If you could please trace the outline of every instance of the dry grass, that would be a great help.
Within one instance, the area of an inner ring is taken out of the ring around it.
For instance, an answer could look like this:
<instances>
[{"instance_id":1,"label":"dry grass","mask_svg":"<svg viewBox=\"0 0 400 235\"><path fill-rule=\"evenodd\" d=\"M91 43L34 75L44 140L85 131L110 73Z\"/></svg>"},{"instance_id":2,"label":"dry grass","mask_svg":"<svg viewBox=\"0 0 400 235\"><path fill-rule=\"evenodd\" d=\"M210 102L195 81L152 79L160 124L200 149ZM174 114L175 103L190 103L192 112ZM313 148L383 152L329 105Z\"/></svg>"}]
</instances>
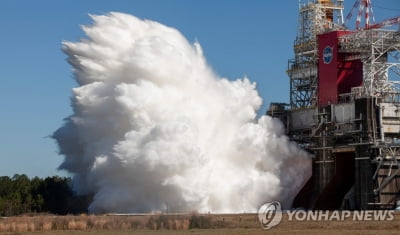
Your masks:
<instances>
[{"instance_id":1,"label":"dry grass","mask_svg":"<svg viewBox=\"0 0 400 235\"><path fill-rule=\"evenodd\" d=\"M0 218L0 233L13 233L36 232L41 232L58 230L80 230L78 231L91 230L154 230L167 229L170 230L185 230L189 229L189 223L190 215L148 215L138 216L98 215L84 215L74 216L70 215L66 216L42 215L38 215L36 216L19 216L3 218Z\"/></svg>"},{"instance_id":2,"label":"dry grass","mask_svg":"<svg viewBox=\"0 0 400 235\"><path fill-rule=\"evenodd\" d=\"M193 234L263 234L267 233L280 234L322 234L326 235L335 234L398 234L400 227L400 213L396 213L394 221L366 221L368 222L347 220L343 221L288 221L288 217L285 213L281 224L268 231L262 230L256 214L209 215L200 215L196 214L188 215L149 215L133 216L99 215L59 216L49 215L21 216L5 218L0 218L0 233L13 234L17 233L20 234L28 233L41 234L110 234L130 234L134 233L147 234L187 234L188 230Z\"/></svg>"}]
</instances>

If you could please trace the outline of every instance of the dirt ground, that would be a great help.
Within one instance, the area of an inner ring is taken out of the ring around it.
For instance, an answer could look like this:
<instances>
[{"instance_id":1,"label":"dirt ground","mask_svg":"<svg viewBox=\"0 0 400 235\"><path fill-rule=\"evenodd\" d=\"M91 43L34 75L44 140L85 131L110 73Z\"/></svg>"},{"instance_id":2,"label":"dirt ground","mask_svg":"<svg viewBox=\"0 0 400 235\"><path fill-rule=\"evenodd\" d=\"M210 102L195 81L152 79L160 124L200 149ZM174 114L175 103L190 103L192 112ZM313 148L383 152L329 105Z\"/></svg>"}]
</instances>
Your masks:
<instances>
[{"instance_id":1,"label":"dirt ground","mask_svg":"<svg viewBox=\"0 0 400 235\"><path fill-rule=\"evenodd\" d=\"M331 221L301 221L293 219L289 221L289 215L284 213L280 224L268 230L263 229L256 214L200 215L205 217L210 218L211 223L206 226L209 228L183 228L175 229L140 227L136 229L120 227L127 221L131 221L135 220L136 216L69 216L65 217L59 216L51 216L40 218L33 216L2 218L0 222L4 229L8 222L13 225L15 229L6 231L6 230L1 231L0 234L53 234L60 235L75 234L79 235L110 234L122 235L135 234L155 235L156 234L189 234L194 235L209 234L213 234L217 235L222 234L312 234L321 234L325 235L336 234L400 234L400 213L396 212L392 221L354 221L351 216L343 221L339 221L335 220ZM53 221L51 229L43 230L38 228L30 230L18 230L18 224L45 224L39 221ZM85 221L86 227L62 227L62 223L70 223L70 221L80 222ZM114 225L104 226L100 229L94 226L88 227L89 221L94 224L100 221L114 223ZM141 216L136 219L141 221L147 221L151 216ZM172 218L176 221L177 216L167 215L166 218ZM189 215L185 217L179 217L183 220L190 218ZM61 227L54 227L59 224Z\"/></svg>"}]
</instances>

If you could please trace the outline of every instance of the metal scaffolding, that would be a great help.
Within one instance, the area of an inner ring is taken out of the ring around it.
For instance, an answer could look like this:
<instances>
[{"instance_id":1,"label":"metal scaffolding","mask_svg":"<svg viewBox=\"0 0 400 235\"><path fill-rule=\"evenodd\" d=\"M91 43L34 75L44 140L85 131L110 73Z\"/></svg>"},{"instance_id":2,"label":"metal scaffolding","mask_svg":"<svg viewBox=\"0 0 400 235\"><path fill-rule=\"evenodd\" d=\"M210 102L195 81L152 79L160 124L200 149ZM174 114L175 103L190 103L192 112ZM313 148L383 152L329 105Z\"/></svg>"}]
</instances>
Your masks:
<instances>
[{"instance_id":1,"label":"metal scaffolding","mask_svg":"<svg viewBox=\"0 0 400 235\"><path fill-rule=\"evenodd\" d=\"M359 88L357 92L359 92L358 96L388 98L400 98L392 95L399 92L400 70L400 31L394 31L378 29L368 29L366 30L362 30L346 35L339 37L339 52L347 56L347 60L361 59L363 63L363 85L361 89Z\"/></svg>"},{"instance_id":2,"label":"metal scaffolding","mask_svg":"<svg viewBox=\"0 0 400 235\"><path fill-rule=\"evenodd\" d=\"M313 209L381 209L394 208L397 202L400 206L400 27L397 31L382 28L391 25L400 24L400 16L377 23L370 24L369 16L372 11L370 0L357 0L352 9L359 8L355 30L346 29L343 22L343 0L302 0L299 7L299 27L294 46L294 58L289 60L287 73L290 78L290 109L281 103L272 103L268 114L279 118L286 124L288 136L306 150L313 153L313 175L304 191L299 193L293 205ZM324 64L319 63L321 52L318 43L324 43L318 35L341 30L329 39L337 42L336 58L339 62L333 66L340 72L331 79L329 70L324 70ZM318 94L318 90L326 81L334 91L334 99L326 103L319 101L325 94ZM365 12L365 27L360 29L361 17ZM350 20L352 14L350 13L345 20Z\"/></svg>"},{"instance_id":3,"label":"metal scaffolding","mask_svg":"<svg viewBox=\"0 0 400 235\"><path fill-rule=\"evenodd\" d=\"M343 29L343 0L304 0L299 2L299 19L298 23L299 27L297 36L294 45L295 59L289 60L287 73L290 78L290 104L292 109L311 107L316 105L317 81L317 66L318 60L317 35L323 33Z\"/></svg>"}]
</instances>

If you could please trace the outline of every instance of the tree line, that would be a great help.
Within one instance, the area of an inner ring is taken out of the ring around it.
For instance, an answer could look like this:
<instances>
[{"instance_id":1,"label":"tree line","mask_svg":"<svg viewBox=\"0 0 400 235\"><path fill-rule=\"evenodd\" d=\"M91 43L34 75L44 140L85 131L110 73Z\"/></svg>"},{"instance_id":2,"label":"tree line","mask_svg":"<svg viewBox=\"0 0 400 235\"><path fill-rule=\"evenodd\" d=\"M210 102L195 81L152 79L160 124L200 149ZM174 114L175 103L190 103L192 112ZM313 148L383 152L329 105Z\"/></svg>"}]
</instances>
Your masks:
<instances>
[{"instance_id":1,"label":"tree line","mask_svg":"<svg viewBox=\"0 0 400 235\"><path fill-rule=\"evenodd\" d=\"M0 216L11 216L29 213L41 213L64 214L71 214L86 213L88 205L91 201L91 196L79 196L74 193L71 187L71 178L55 176L43 178L35 177L31 179L24 174L17 174L12 177L4 176L0 176Z\"/></svg>"}]
</instances>

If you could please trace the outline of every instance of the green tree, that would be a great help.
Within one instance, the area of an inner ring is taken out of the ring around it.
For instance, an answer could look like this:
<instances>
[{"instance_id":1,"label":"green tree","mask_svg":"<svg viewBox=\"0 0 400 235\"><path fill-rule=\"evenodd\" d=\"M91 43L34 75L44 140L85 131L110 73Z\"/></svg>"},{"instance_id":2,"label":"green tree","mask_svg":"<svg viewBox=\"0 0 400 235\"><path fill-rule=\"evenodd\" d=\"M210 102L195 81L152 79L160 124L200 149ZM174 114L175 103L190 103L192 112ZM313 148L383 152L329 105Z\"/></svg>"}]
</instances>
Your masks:
<instances>
[{"instance_id":1,"label":"green tree","mask_svg":"<svg viewBox=\"0 0 400 235\"><path fill-rule=\"evenodd\" d=\"M70 186L72 182L70 178L56 176L48 177L44 179L37 177L30 179L25 174L15 174L12 178L5 176L0 177L0 216L9 216L32 212L47 212L56 214L79 213L86 212L88 206L92 199L92 195L86 196L77 196L72 190Z\"/></svg>"}]
</instances>

